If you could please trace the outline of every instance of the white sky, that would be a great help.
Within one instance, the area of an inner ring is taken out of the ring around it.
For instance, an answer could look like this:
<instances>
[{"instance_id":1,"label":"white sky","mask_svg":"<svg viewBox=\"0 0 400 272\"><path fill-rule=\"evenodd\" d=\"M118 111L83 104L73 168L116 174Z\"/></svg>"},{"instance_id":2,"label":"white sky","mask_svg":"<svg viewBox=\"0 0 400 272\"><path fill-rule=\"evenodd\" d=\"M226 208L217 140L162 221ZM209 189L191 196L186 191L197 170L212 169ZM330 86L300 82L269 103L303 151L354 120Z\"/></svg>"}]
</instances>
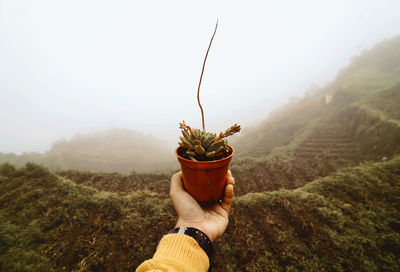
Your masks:
<instances>
[{"instance_id":1,"label":"white sky","mask_svg":"<svg viewBox=\"0 0 400 272\"><path fill-rule=\"evenodd\" d=\"M204 56L217 18L219 19L219 27L208 58L201 91L201 101L206 114L206 127L212 131L222 130L236 122L246 126L256 124L265 119L270 110L286 102L289 96L300 95L313 83L323 84L334 78L338 70L363 48L368 48L383 39L400 34L400 0L296 1L110 1L42 1L0 0L0 152L46 151L55 140L87 132L115 127L129 128L152 134L174 143L179 132L178 123L183 119L194 127L201 127L201 118L196 98L197 86Z\"/></svg>"}]
</instances>

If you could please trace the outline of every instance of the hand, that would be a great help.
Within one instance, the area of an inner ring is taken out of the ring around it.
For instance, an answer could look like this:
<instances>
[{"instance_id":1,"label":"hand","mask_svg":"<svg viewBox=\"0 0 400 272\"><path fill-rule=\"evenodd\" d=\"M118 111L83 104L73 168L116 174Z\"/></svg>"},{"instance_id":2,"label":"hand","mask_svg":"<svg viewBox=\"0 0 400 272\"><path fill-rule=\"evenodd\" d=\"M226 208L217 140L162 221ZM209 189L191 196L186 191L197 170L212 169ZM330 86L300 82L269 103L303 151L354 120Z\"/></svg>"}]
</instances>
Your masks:
<instances>
[{"instance_id":1,"label":"hand","mask_svg":"<svg viewBox=\"0 0 400 272\"><path fill-rule=\"evenodd\" d=\"M182 183L182 173L180 172L174 174L171 179L170 197L178 216L178 220L175 227L183 226L197 228L203 232L213 241L222 235L225 231L229 222L228 217L233 199L235 182L230 171L228 171L227 182L225 189L224 198L221 204L216 203L209 209L202 208L196 200L188 193L184 189Z\"/></svg>"}]
</instances>

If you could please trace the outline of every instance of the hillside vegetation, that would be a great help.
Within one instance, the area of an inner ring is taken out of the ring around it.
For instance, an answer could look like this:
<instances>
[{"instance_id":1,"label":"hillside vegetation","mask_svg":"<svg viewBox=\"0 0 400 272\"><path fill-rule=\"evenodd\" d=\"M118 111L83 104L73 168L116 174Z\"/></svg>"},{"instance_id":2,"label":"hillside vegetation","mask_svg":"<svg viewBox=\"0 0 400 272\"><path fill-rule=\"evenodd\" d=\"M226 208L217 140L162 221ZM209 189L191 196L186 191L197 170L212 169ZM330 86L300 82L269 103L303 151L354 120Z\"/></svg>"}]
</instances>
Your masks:
<instances>
[{"instance_id":1,"label":"hillside vegetation","mask_svg":"<svg viewBox=\"0 0 400 272\"><path fill-rule=\"evenodd\" d=\"M236 198L227 232L216 244L217 253L215 271L272 271L276 270L321 271L397 271L400 265L400 158L396 157L388 162L361 166L344 170L326 178L318 179L298 189L259 193L252 193ZM148 191L133 191L125 195L102 191L66 180L37 165L29 164L18 170L8 164L0 166L0 189L3 193L0 198L0 271L129 271L139 265L141 261L151 257L161 236L176 222L168 196Z\"/></svg>"},{"instance_id":2,"label":"hillside vegetation","mask_svg":"<svg viewBox=\"0 0 400 272\"><path fill-rule=\"evenodd\" d=\"M400 106L400 36L383 42L355 58L351 64L340 72L336 80L278 111L258 127L244 134L233 143L238 152L231 166L236 182L234 204L227 232L215 243L216 255L214 271L400 271ZM168 196L169 180L172 172L119 174L72 170L51 171L37 164L29 163L19 169L8 163L0 166L0 271L132 271L144 260L151 257L161 236L174 226L176 216ZM325 103L326 95L332 96L332 102Z\"/></svg>"},{"instance_id":3,"label":"hillside vegetation","mask_svg":"<svg viewBox=\"0 0 400 272\"><path fill-rule=\"evenodd\" d=\"M241 194L253 191L276 190L280 188L292 189L303 185L316 178L326 176L344 167L355 166L363 162L380 160L385 156L387 160L400 152L400 124L399 120L400 90L400 36L381 42L377 46L355 58L351 64L340 72L337 79L324 87L314 90L312 95L307 95L297 102L287 105L258 127L245 133L234 142L237 152L232 164L233 173L244 181L237 185L237 192ZM325 100L326 95L332 96L332 102L326 105ZM375 77L370 78L372 69Z\"/></svg>"}]
</instances>

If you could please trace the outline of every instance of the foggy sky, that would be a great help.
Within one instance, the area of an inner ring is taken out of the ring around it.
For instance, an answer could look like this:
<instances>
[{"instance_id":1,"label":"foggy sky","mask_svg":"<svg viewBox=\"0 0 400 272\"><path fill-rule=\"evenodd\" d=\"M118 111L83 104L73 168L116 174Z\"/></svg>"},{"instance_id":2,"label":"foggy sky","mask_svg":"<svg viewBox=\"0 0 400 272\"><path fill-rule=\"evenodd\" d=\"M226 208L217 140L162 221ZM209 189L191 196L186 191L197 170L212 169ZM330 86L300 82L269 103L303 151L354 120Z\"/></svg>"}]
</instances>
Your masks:
<instances>
[{"instance_id":1,"label":"foggy sky","mask_svg":"<svg viewBox=\"0 0 400 272\"><path fill-rule=\"evenodd\" d=\"M400 34L400 0L354 1L127 1L34 1L0 0L0 152L47 151L54 141L81 133L116 127L133 129L152 134L173 143L179 132L177 123L183 120L195 127L201 127L201 118L196 98L197 86L205 53L217 18L219 25L207 62L202 84L201 99L205 112L206 128L212 131L222 130L237 122L245 126L254 125L266 118L269 111L286 102L289 96L300 96L313 82L322 85L334 78L338 70L348 64L352 56L382 40Z\"/></svg>"}]
</instances>

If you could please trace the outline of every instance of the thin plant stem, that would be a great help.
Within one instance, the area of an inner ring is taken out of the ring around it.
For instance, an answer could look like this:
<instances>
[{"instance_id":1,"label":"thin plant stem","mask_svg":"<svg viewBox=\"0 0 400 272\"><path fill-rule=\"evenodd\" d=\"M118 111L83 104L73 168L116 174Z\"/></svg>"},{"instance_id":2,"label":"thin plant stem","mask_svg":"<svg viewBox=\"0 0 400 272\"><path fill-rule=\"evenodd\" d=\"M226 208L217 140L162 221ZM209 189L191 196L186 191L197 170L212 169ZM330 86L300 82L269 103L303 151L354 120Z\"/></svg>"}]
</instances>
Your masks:
<instances>
[{"instance_id":1,"label":"thin plant stem","mask_svg":"<svg viewBox=\"0 0 400 272\"><path fill-rule=\"evenodd\" d=\"M201 111L202 117L202 123L203 131L205 131L205 125L204 116L204 112L200 102L200 96L199 98L200 88L204 71L206 62L208 55L210 49L215 35L217 30L218 24L218 20L217 20L215 28L206 53L203 64L200 78L197 93L197 98L199 106Z\"/></svg>"}]
</instances>

